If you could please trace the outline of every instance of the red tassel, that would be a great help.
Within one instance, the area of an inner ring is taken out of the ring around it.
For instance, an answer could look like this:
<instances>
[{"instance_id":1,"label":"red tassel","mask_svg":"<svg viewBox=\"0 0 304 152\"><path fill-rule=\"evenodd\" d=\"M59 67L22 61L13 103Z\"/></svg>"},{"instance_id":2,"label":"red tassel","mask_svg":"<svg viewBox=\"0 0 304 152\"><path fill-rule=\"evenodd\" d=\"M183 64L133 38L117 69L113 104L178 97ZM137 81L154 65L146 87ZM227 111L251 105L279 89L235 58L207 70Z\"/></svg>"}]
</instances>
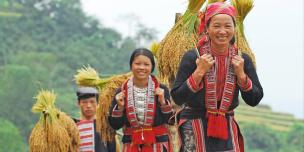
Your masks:
<instances>
[{"instance_id":1,"label":"red tassel","mask_svg":"<svg viewBox=\"0 0 304 152\"><path fill-rule=\"evenodd\" d=\"M217 138L224 139L222 140L227 140L228 138L228 133L227 120L225 116L223 115L218 115L217 118L217 127L216 132Z\"/></svg>"},{"instance_id":2,"label":"red tassel","mask_svg":"<svg viewBox=\"0 0 304 152\"><path fill-rule=\"evenodd\" d=\"M226 140L228 139L228 135L227 120L225 116L225 115L216 114L210 113L208 113L207 117L208 121L207 128L207 136L217 138L224 140Z\"/></svg>"},{"instance_id":3,"label":"red tassel","mask_svg":"<svg viewBox=\"0 0 304 152\"><path fill-rule=\"evenodd\" d=\"M208 118L207 131L207 136L215 137L216 129L216 115L210 113L206 116L208 117L207 120Z\"/></svg>"},{"instance_id":4,"label":"red tassel","mask_svg":"<svg viewBox=\"0 0 304 152\"><path fill-rule=\"evenodd\" d=\"M147 130L143 131L144 143L145 144L152 144L156 142L156 140L154 132L151 130L145 131Z\"/></svg>"},{"instance_id":5,"label":"red tassel","mask_svg":"<svg viewBox=\"0 0 304 152\"><path fill-rule=\"evenodd\" d=\"M152 129L151 130L147 130L143 129L141 130L137 130L133 131L132 138L132 152L138 152L139 147L137 146L143 144L142 150L139 151L144 152L153 152L153 146L152 146L156 141L155 135Z\"/></svg>"},{"instance_id":6,"label":"red tassel","mask_svg":"<svg viewBox=\"0 0 304 152\"><path fill-rule=\"evenodd\" d=\"M132 135L132 144L137 145L145 143L143 142L142 133L141 131L140 131L134 131Z\"/></svg>"},{"instance_id":7,"label":"red tassel","mask_svg":"<svg viewBox=\"0 0 304 152\"><path fill-rule=\"evenodd\" d=\"M142 151L140 152L153 152L153 146L151 145L145 145L142 147Z\"/></svg>"},{"instance_id":8,"label":"red tassel","mask_svg":"<svg viewBox=\"0 0 304 152\"><path fill-rule=\"evenodd\" d=\"M131 147L131 152L139 152L139 147L137 145L133 145L133 143Z\"/></svg>"}]
</instances>

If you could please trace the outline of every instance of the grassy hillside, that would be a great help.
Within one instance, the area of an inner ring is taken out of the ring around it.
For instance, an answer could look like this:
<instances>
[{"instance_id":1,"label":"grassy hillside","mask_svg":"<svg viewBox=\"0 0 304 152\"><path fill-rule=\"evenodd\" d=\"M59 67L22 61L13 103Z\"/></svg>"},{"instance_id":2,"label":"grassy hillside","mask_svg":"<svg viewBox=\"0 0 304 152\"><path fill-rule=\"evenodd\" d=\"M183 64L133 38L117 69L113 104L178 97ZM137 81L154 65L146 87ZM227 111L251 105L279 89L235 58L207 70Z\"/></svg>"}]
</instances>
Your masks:
<instances>
[{"instance_id":1,"label":"grassy hillside","mask_svg":"<svg viewBox=\"0 0 304 152\"><path fill-rule=\"evenodd\" d=\"M255 107L251 107L247 105L243 104L240 104L238 108L236 110L236 120L241 123L244 122L254 123L259 124L263 124L273 129L273 130L282 131L289 131L294 124L297 123L302 123L304 124L303 120L296 119L293 115L285 113L277 112L272 111L272 110L269 106L265 105L260 105Z\"/></svg>"}]
</instances>

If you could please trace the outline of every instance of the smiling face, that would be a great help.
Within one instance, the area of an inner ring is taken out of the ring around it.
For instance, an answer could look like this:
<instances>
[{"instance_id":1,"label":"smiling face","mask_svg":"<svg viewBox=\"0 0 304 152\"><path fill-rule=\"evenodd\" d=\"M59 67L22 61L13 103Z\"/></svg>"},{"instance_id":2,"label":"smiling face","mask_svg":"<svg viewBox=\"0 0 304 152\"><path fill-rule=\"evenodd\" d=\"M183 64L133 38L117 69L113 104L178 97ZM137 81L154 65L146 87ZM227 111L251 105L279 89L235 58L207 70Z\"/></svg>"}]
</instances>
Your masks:
<instances>
[{"instance_id":1,"label":"smiling face","mask_svg":"<svg viewBox=\"0 0 304 152\"><path fill-rule=\"evenodd\" d=\"M139 80L148 80L149 75L151 74L152 68L152 64L151 60L147 57L143 55L139 55L135 57L131 65L131 70L133 74L134 78L134 79Z\"/></svg>"},{"instance_id":2,"label":"smiling face","mask_svg":"<svg viewBox=\"0 0 304 152\"><path fill-rule=\"evenodd\" d=\"M232 17L226 14L217 14L210 19L210 23L207 28L207 31L209 35L210 41L211 39L211 45L220 47L221 46L227 46L233 37L235 33L235 28L234 23Z\"/></svg>"}]
</instances>

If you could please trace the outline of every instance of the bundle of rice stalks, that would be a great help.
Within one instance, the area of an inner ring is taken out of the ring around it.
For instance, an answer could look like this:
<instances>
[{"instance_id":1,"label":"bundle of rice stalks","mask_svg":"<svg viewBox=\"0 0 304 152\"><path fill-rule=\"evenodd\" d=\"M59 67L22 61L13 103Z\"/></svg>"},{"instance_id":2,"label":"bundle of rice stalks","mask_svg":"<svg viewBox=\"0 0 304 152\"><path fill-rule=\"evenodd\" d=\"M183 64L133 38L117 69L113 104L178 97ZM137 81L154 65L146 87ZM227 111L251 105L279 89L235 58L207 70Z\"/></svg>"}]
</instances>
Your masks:
<instances>
[{"instance_id":1,"label":"bundle of rice stalks","mask_svg":"<svg viewBox=\"0 0 304 152\"><path fill-rule=\"evenodd\" d=\"M248 42L246 39L244 32L244 26L243 22L248 13L250 12L253 7L253 0L231 0L232 5L236 8L237 12L236 25L236 36L237 46L239 50L243 53L244 53L248 54L252 61L255 67L256 67L256 62L255 57L252 51L249 46Z\"/></svg>"},{"instance_id":2,"label":"bundle of rice stalks","mask_svg":"<svg viewBox=\"0 0 304 152\"><path fill-rule=\"evenodd\" d=\"M62 112L58 110L57 117L59 121L67 131L70 139L71 144L70 149L71 147L71 152L77 152L77 151L79 148L80 144L79 131L76 124L75 123L68 115L63 112Z\"/></svg>"},{"instance_id":3,"label":"bundle of rice stalks","mask_svg":"<svg viewBox=\"0 0 304 152\"><path fill-rule=\"evenodd\" d=\"M41 113L41 115L40 119L32 130L29 141L30 147L30 151L33 152L42 152L46 151L51 152L60 152L64 151L68 152L71 151L70 146L71 148L71 144L69 136L67 130L62 126L58 120L57 115L57 110L54 105L55 100L57 96L52 92L43 90L38 93L39 94L35 97L37 100L32 109L33 113Z\"/></svg>"},{"instance_id":4,"label":"bundle of rice stalks","mask_svg":"<svg viewBox=\"0 0 304 152\"><path fill-rule=\"evenodd\" d=\"M190 49L195 47L197 42L198 37L196 32L198 15L199 14L199 10L202 6L206 0L189 0L188 8L184 14L167 34L161 42L158 50L156 54L156 58L158 59L158 69L160 81L165 84L172 84L175 78L180 61L184 53Z\"/></svg>"},{"instance_id":5,"label":"bundle of rice stalks","mask_svg":"<svg viewBox=\"0 0 304 152\"><path fill-rule=\"evenodd\" d=\"M85 86L98 86L101 80L98 74L95 70L96 69L94 69L89 66L85 67L84 65L84 67L78 70L77 69L77 73L74 77L76 81L77 86L78 85Z\"/></svg>"},{"instance_id":6,"label":"bundle of rice stalks","mask_svg":"<svg viewBox=\"0 0 304 152\"><path fill-rule=\"evenodd\" d=\"M109 110L113 99L115 94L116 89L121 87L124 82L131 76L131 73L125 73L127 74L116 75L109 78L107 79L111 80L102 87L99 100L99 104L97 108L97 116L96 120L97 126L97 131L100 132L104 141L113 141L115 138L115 132L110 126L107 119Z\"/></svg>"},{"instance_id":7,"label":"bundle of rice stalks","mask_svg":"<svg viewBox=\"0 0 304 152\"><path fill-rule=\"evenodd\" d=\"M105 78L101 79L96 71L96 70L89 66L85 67L84 65L84 67L78 70L77 69L77 73L74 77L77 85L82 86L88 86L97 87L99 89L103 88L104 85L111 81L111 78Z\"/></svg>"},{"instance_id":8,"label":"bundle of rice stalks","mask_svg":"<svg viewBox=\"0 0 304 152\"><path fill-rule=\"evenodd\" d=\"M115 90L121 86L131 75L131 73L129 73L123 74L101 79L98 75L98 74L93 68L89 67L85 67L81 69L80 69L76 75L75 76L76 83L80 86L88 86L95 87L99 89L99 103L97 107L96 120L96 129L102 136L102 140L105 141L113 141L115 138L115 130L112 129L108 123L107 116L108 118L108 112L112 102L112 100L115 94Z\"/></svg>"}]
</instances>

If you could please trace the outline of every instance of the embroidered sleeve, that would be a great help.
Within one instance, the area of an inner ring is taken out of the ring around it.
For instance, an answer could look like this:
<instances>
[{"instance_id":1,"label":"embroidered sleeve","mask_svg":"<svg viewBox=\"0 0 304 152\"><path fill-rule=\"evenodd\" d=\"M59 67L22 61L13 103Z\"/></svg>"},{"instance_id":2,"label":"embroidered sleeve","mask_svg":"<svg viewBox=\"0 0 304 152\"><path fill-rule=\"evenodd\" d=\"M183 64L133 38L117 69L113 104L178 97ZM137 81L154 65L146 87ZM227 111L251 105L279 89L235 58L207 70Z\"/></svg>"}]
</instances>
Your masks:
<instances>
[{"instance_id":1,"label":"embroidered sleeve","mask_svg":"<svg viewBox=\"0 0 304 152\"><path fill-rule=\"evenodd\" d=\"M199 84L196 83L193 77L193 73L187 80L187 85L191 91L195 93L196 92L202 89L204 85L203 86L203 81Z\"/></svg>"},{"instance_id":2,"label":"embroidered sleeve","mask_svg":"<svg viewBox=\"0 0 304 152\"><path fill-rule=\"evenodd\" d=\"M238 85L242 91L246 92L252 89L252 82L250 78L246 75L246 79L245 82L241 83L238 81Z\"/></svg>"},{"instance_id":3,"label":"embroidered sleeve","mask_svg":"<svg viewBox=\"0 0 304 152\"><path fill-rule=\"evenodd\" d=\"M123 111L124 109L119 110L117 105L117 103L113 109L112 113L112 117L122 117L123 115Z\"/></svg>"}]
</instances>

